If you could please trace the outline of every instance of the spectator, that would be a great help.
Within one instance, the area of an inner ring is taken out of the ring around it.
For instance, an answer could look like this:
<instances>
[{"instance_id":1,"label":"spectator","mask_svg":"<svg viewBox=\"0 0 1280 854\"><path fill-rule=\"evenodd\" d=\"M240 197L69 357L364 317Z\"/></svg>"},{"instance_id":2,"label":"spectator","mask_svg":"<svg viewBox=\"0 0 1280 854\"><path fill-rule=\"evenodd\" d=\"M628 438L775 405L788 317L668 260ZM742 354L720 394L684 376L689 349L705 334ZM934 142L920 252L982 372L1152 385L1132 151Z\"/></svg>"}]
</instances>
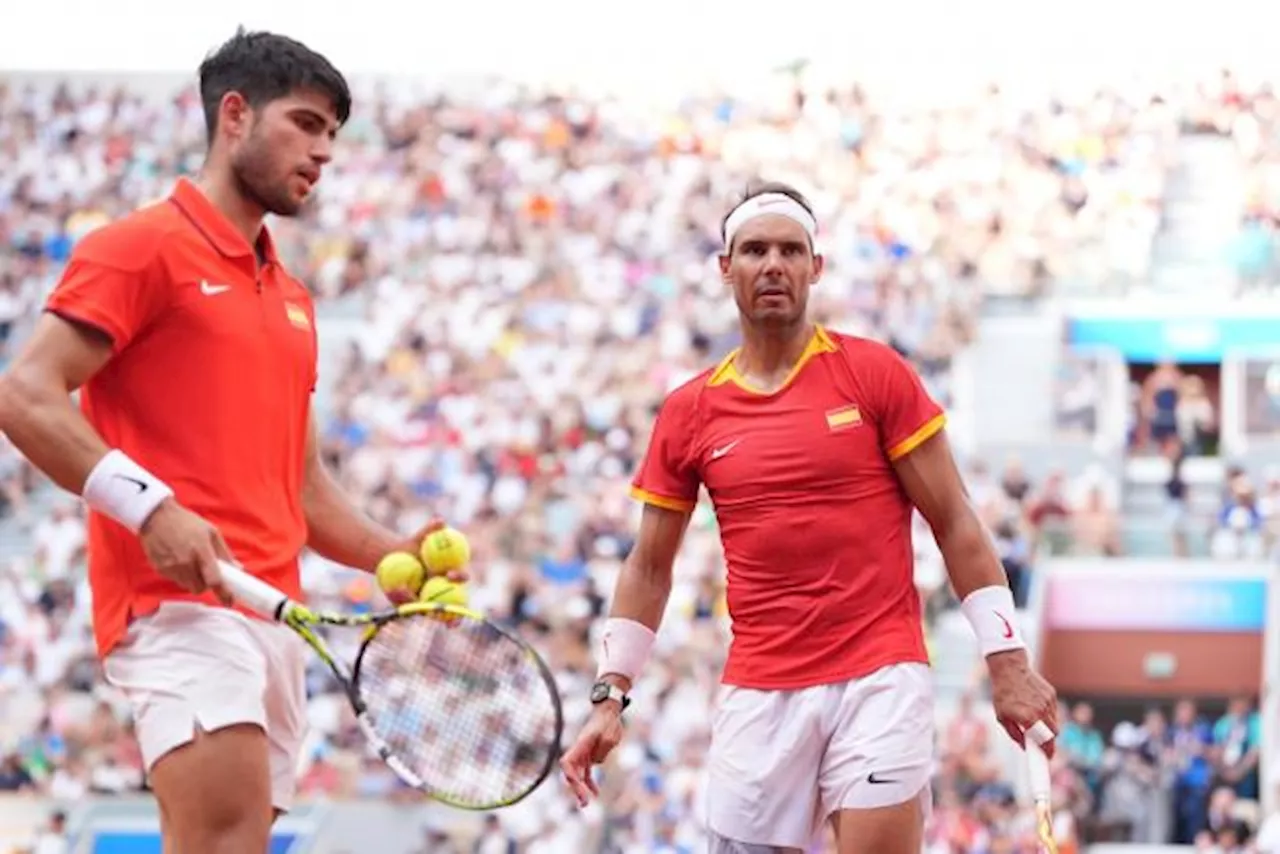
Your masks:
<instances>
[{"instance_id":1,"label":"spectator","mask_svg":"<svg viewBox=\"0 0 1280 854\"><path fill-rule=\"evenodd\" d=\"M1258 764L1261 747L1261 718L1249 698L1234 698L1230 704L1226 713L1213 726L1213 742L1215 754L1215 772L1217 781L1222 785L1230 787L1240 799L1255 800L1260 796Z\"/></svg>"},{"instance_id":2,"label":"spectator","mask_svg":"<svg viewBox=\"0 0 1280 854\"><path fill-rule=\"evenodd\" d=\"M1211 552L1214 558L1225 560L1242 559L1256 560L1262 557L1264 544L1264 519L1253 484L1247 475L1242 473L1230 479L1228 486L1228 494L1217 519L1217 524L1211 539Z\"/></svg>"},{"instance_id":3,"label":"spectator","mask_svg":"<svg viewBox=\"0 0 1280 854\"><path fill-rule=\"evenodd\" d=\"M1060 469L1055 468L1050 471L1039 491L1034 493L1027 504L1027 520L1033 534L1032 544L1034 549L1041 550L1047 555L1062 555L1068 551L1071 536L1070 531L1071 510L1066 490L1066 474Z\"/></svg>"},{"instance_id":4,"label":"spectator","mask_svg":"<svg viewBox=\"0 0 1280 854\"><path fill-rule=\"evenodd\" d=\"M1093 724L1094 709L1090 703L1082 701L1076 703L1071 710L1070 718L1064 722L1057 742L1070 767L1082 776L1092 793L1096 796L1101 783L1101 774L1106 744L1101 734Z\"/></svg>"},{"instance_id":5,"label":"spectator","mask_svg":"<svg viewBox=\"0 0 1280 854\"><path fill-rule=\"evenodd\" d=\"M0 762L0 792L6 792L29 793L35 789L35 782L33 778L23 765L21 757L16 753L11 753Z\"/></svg>"},{"instance_id":6,"label":"spectator","mask_svg":"<svg viewBox=\"0 0 1280 854\"><path fill-rule=\"evenodd\" d=\"M1102 486L1095 483L1087 486L1084 502L1072 512L1071 522L1073 535L1073 551L1075 555L1113 557L1122 554L1120 519L1110 503Z\"/></svg>"},{"instance_id":7,"label":"spectator","mask_svg":"<svg viewBox=\"0 0 1280 854\"><path fill-rule=\"evenodd\" d=\"M1165 360L1158 363L1142 384L1141 413L1141 423L1145 431L1147 448L1153 450L1162 448L1166 443L1178 437L1177 409L1184 375L1172 361Z\"/></svg>"},{"instance_id":8,"label":"spectator","mask_svg":"<svg viewBox=\"0 0 1280 854\"><path fill-rule=\"evenodd\" d=\"M1111 841L1135 842L1140 841L1151 821L1149 813L1150 801L1147 795L1154 781L1151 769L1140 752L1143 736L1140 729L1129 721L1118 724L1113 733L1111 749L1105 753L1100 768L1099 822L1107 827L1106 838Z\"/></svg>"},{"instance_id":9,"label":"spectator","mask_svg":"<svg viewBox=\"0 0 1280 854\"><path fill-rule=\"evenodd\" d=\"M1195 375L1187 375L1181 384L1176 405L1177 439L1188 456L1211 456L1217 453L1218 435L1216 410L1207 393L1204 379Z\"/></svg>"},{"instance_id":10,"label":"spectator","mask_svg":"<svg viewBox=\"0 0 1280 854\"><path fill-rule=\"evenodd\" d=\"M70 845L67 835L67 817L65 812L56 811L49 817L47 826L38 833L32 847L32 854L70 854Z\"/></svg>"},{"instance_id":11,"label":"spectator","mask_svg":"<svg viewBox=\"0 0 1280 854\"><path fill-rule=\"evenodd\" d=\"M1208 825L1207 802L1212 781L1213 770L1210 757L1213 736L1209 726L1199 715L1195 704L1189 700L1181 700L1175 706L1172 725L1168 737L1176 775L1174 784L1175 830L1173 842L1177 844L1193 844L1198 833Z\"/></svg>"},{"instance_id":12,"label":"spectator","mask_svg":"<svg viewBox=\"0 0 1280 854\"><path fill-rule=\"evenodd\" d=\"M1164 484L1166 515L1169 527L1171 550L1175 556L1184 557L1189 553L1188 533L1189 529L1188 487L1184 475L1184 468L1186 457L1185 447L1170 442L1164 449L1164 454L1169 461L1169 474Z\"/></svg>"},{"instance_id":13,"label":"spectator","mask_svg":"<svg viewBox=\"0 0 1280 854\"><path fill-rule=\"evenodd\" d=\"M1174 754L1169 742L1169 728L1167 718L1161 709L1148 709L1140 730L1141 740L1139 754L1147 769L1145 776L1147 784L1144 794L1146 802L1145 813L1147 821L1137 827L1133 841L1148 844L1165 844L1173 839L1175 827L1174 812L1174 785L1177 773Z\"/></svg>"}]
</instances>

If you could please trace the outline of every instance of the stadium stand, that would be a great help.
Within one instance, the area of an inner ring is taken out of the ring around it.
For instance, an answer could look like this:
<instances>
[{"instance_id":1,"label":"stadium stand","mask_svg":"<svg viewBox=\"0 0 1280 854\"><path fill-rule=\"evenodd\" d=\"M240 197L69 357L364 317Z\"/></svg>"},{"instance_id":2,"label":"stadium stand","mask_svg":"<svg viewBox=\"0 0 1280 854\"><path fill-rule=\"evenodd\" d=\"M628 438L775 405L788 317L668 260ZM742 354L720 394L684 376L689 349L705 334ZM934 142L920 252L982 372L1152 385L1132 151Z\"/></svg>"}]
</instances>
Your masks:
<instances>
[{"instance_id":1,"label":"stadium stand","mask_svg":"<svg viewBox=\"0 0 1280 854\"><path fill-rule=\"evenodd\" d=\"M500 86L479 97L394 98L359 105L315 206L300 221L275 224L278 245L321 302L323 448L340 479L380 521L407 531L435 511L467 531L475 546L473 601L533 636L557 670L573 727L585 713L592 623L601 613L637 518L625 488L662 394L734 346L734 314L711 267L721 210L758 173L810 188L825 230L830 271L814 297L818 317L835 328L887 340L910 358L939 400L957 407L957 362L975 339L986 307L1142 289L1156 264L1166 188L1181 134L1205 127L1235 145L1252 186L1237 255L1242 287L1275 286L1275 100L1267 91L1242 92L1225 77L1212 88L1133 99L1115 92L1031 102L982 88L964 103L910 111L881 106L872 90L797 91L783 104L700 98L663 111ZM80 508L50 490L9 447L0 464L0 792L39 794L57 805L140 790L140 758L119 700L101 684L90 647ZM197 169L204 139L199 106L189 89L165 96L0 81L0 353L19 343L77 238L110 219L165 194L174 177ZM606 769L604 806L578 813L553 783L524 805L459 829L444 818L403 851L688 853L701 850L699 776L725 637L721 558L712 514L695 515L654 665L626 743ZM1185 702L1101 730L1087 702L1069 702L1055 780L1063 854L1099 839L1216 844L1221 853L1280 849L1231 847L1259 825L1258 712L1247 697L1213 721ZM1126 551L1113 476L976 456L966 461L971 492L996 538L1021 603L1026 601L1041 555L1116 556ZM1028 852L1034 840L1001 739L971 668L954 676L954 701L944 703L929 854ZM312 675L312 740L300 773L306 798L415 805L380 764L363 756L347 709L318 668ZM1269 550L1280 513L1274 476L1265 502L1249 499L1242 473L1221 510L1222 529L1258 535L1215 540L1216 553L1259 555ZM368 608L375 594L367 580L307 557L307 589L322 603ZM918 582L935 633L955 614L936 549L924 528L917 532ZM1087 375L1059 414L1068 425L1091 417ZM53 852L66 827L55 817L30 852Z\"/></svg>"}]
</instances>

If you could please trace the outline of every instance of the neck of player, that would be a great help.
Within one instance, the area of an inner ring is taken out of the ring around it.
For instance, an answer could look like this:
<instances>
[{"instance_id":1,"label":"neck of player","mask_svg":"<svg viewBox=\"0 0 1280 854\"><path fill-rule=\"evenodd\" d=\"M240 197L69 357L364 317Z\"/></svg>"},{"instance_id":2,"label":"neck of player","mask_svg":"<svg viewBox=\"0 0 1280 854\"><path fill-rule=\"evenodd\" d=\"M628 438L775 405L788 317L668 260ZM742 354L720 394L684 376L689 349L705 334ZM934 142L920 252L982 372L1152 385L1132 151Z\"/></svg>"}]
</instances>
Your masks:
<instances>
[{"instance_id":1,"label":"neck of player","mask_svg":"<svg viewBox=\"0 0 1280 854\"><path fill-rule=\"evenodd\" d=\"M736 360L737 370L745 377L763 386L772 386L786 377L802 356L814 333L814 326L804 317L796 322L784 325L763 325L747 322L742 325L743 343Z\"/></svg>"},{"instance_id":2,"label":"neck of player","mask_svg":"<svg viewBox=\"0 0 1280 854\"><path fill-rule=\"evenodd\" d=\"M217 168L210 163L201 173L195 182L212 204L228 219L238 232L242 234L251 246L256 247L263 223L265 212L262 207L248 199L236 186L229 170Z\"/></svg>"}]
</instances>

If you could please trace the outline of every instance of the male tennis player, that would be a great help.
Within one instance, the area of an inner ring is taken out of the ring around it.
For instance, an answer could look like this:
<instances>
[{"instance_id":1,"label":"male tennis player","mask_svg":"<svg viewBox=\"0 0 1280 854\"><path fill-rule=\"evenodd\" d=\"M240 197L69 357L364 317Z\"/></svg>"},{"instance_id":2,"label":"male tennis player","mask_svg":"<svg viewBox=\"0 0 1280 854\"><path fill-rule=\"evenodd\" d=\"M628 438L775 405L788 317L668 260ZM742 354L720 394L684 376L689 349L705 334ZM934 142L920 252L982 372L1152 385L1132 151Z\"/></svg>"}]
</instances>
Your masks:
<instances>
[{"instance_id":1,"label":"male tennis player","mask_svg":"<svg viewBox=\"0 0 1280 854\"><path fill-rule=\"evenodd\" d=\"M197 180L179 182L170 197L91 234L78 245L29 342L0 381L0 425L24 454L61 487L81 494L89 507L89 564L95 635L107 678L132 700L138 736L160 809L167 853L244 854L266 850L273 814L290 806L297 755L306 724L303 645L287 630L228 610L215 559L229 558L293 596L300 595L298 560L303 545L338 563L371 571L385 553L414 544L363 517L344 496L321 462L309 404L317 373L315 318L307 290L283 268L262 219L267 212L290 217L300 210L330 159L334 136L349 115L351 98L346 80L325 58L286 36L239 32L200 65L200 85L209 136L208 156ZM67 393L81 388L81 413Z\"/></svg>"},{"instance_id":2,"label":"male tennis player","mask_svg":"<svg viewBox=\"0 0 1280 854\"><path fill-rule=\"evenodd\" d=\"M913 505L928 519L988 663L996 714L1017 742L1032 725L1041 739L1055 731L1056 693L1029 665L1003 569L965 493L944 432L944 414L903 359L883 344L818 328L806 318L807 294L823 273L823 258L814 251L817 223L805 197L787 185L768 184L752 192L725 217L720 268L739 308L744 344L721 363L672 392L662 407L633 491L645 504L638 540L618 579L610 617L604 626L594 712L561 766L581 804L597 793L590 772L618 743L629 690L645 666L671 588L672 566L701 485L715 504L728 569L727 596L734 633L713 724L708 783L708 820L713 854L765 854L806 849L825 821L832 821L841 854L919 854L929 798L935 716L918 597L914 588L910 524Z\"/></svg>"}]
</instances>

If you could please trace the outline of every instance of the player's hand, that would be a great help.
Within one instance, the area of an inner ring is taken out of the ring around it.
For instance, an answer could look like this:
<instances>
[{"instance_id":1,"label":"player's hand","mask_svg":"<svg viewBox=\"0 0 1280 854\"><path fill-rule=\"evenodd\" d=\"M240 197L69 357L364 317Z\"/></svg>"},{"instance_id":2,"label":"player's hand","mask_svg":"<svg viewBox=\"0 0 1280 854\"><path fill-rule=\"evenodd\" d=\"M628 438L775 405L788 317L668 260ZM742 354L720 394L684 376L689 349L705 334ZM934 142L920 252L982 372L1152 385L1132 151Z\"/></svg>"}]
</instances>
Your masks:
<instances>
[{"instance_id":1,"label":"player's hand","mask_svg":"<svg viewBox=\"0 0 1280 854\"><path fill-rule=\"evenodd\" d=\"M1025 749L1026 731L1037 722L1043 722L1056 736L1059 731L1057 715L1058 703L1055 689L1031 667L1025 649L992 654L987 657L992 693L992 701L997 719L1015 742ZM1048 757L1053 757L1054 740L1040 745Z\"/></svg>"},{"instance_id":2,"label":"player's hand","mask_svg":"<svg viewBox=\"0 0 1280 854\"><path fill-rule=\"evenodd\" d=\"M605 702L595 707L574 744L561 758L560 763L563 774L580 807L586 807L593 797L598 797L599 791L592 775L593 766L603 763L608 756L621 740L623 733L620 710L615 702Z\"/></svg>"},{"instance_id":3,"label":"player's hand","mask_svg":"<svg viewBox=\"0 0 1280 854\"><path fill-rule=\"evenodd\" d=\"M141 543L150 562L161 575L188 591L199 594L211 589L224 604L232 604L232 596L223 584L217 559L233 561L230 551L218 530L205 520L170 498L159 505L142 526L139 533Z\"/></svg>"}]
</instances>

